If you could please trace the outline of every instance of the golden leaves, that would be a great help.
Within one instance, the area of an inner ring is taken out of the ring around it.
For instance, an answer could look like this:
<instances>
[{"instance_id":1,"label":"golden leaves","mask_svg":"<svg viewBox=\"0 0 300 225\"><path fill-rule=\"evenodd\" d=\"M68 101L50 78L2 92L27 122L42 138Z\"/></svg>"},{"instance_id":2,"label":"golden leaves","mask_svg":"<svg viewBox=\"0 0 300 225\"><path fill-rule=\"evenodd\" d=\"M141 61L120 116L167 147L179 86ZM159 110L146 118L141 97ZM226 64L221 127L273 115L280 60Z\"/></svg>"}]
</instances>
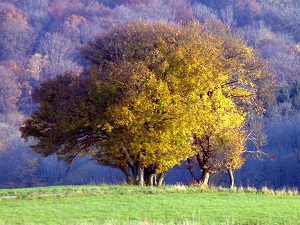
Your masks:
<instances>
[{"instance_id":1,"label":"golden leaves","mask_svg":"<svg viewBox=\"0 0 300 225\"><path fill-rule=\"evenodd\" d=\"M155 173L163 172L187 158L196 154L204 154L208 162L202 167L217 170L227 168L239 168L243 161L241 156L245 142L244 122L247 109L253 106L257 109L262 109L257 97L258 81L265 75L261 71L261 65L252 50L237 40L231 41L204 31L199 23L177 26L164 23L156 23L134 22L100 36L83 48L83 52L90 63L89 77L72 79L62 77L52 83L48 81L49 87L44 86L45 92L39 92L41 106L36 115L40 118L28 120L37 125L46 124L45 128L52 127L52 120L57 126L49 133L37 128L25 135L37 137L42 147L51 146L51 151L58 146L59 154L71 155L85 148L98 147L90 153L99 163L128 170L135 163L148 167L156 165ZM63 115L56 115L54 110L62 110ZM28 124L26 132L31 129ZM75 86L71 87L73 80ZM51 114L47 115L48 109ZM50 87L54 89L54 94Z\"/></svg>"}]
</instances>

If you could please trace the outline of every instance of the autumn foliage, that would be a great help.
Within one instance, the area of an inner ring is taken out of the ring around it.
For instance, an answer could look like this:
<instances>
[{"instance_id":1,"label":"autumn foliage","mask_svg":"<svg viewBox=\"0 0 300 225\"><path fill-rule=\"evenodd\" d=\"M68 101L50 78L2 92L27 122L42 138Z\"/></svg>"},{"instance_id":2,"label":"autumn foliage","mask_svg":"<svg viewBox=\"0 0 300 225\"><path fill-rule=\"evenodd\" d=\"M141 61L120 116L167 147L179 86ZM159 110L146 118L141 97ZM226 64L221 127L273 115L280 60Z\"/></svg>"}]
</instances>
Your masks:
<instances>
[{"instance_id":1,"label":"autumn foliage","mask_svg":"<svg viewBox=\"0 0 300 225\"><path fill-rule=\"evenodd\" d=\"M195 159L199 164L203 177L198 181L206 184L210 173L221 170L240 168L243 163L242 155L245 145L245 114L250 110L257 113L263 111L257 82L267 75L259 63L253 64L259 60L252 50L241 42L230 43L222 37L203 31L200 23L189 23L181 26L164 23L153 23L136 22L117 28L97 37L83 48L83 54L89 65L89 73L78 76L67 74L44 83L34 96L39 107L25 123L21 129L22 135L25 139L32 137L38 141L33 148L44 156L56 154L70 162L77 155L89 155L100 164L121 169L126 176L128 182L141 185L161 184L165 173L175 165L188 158L190 162Z\"/></svg>"}]
</instances>

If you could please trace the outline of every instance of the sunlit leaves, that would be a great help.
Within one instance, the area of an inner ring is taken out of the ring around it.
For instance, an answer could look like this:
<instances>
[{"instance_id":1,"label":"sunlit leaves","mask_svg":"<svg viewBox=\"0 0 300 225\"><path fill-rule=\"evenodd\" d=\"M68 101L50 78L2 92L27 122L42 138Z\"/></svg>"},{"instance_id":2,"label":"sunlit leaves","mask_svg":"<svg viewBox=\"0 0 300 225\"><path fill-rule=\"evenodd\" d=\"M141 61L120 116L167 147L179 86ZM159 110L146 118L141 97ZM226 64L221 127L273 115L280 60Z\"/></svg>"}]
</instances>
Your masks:
<instances>
[{"instance_id":1,"label":"sunlit leaves","mask_svg":"<svg viewBox=\"0 0 300 225\"><path fill-rule=\"evenodd\" d=\"M245 142L244 119L249 105L257 105L258 112L261 108L256 85L263 74L252 50L237 40L232 42L206 31L197 23L189 23L181 26L164 23L155 23L136 22L120 27L97 37L83 48L83 53L90 66L88 74L81 77L61 76L52 81L46 82L36 94L35 98L40 105L38 109L21 129L24 138L35 137L38 141L35 150L45 155L56 153L70 161L77 155L90 154L99 164L120 168L129 179L130 175L135 183L143 184L143 178L149 184L152 176L166 171L183 160L194 155L199 158L204 157L200 167L210 172L226 169L237 169L243 164L242 154Z\"/></svg>"},{"instance_id":2,"label":"sunlit leaves","mask_svg":"<svg viewBox=\"0 0 300 225\"><path fill-rule=\"evenodd\" d=\"M106 114L106 120L110 123L108 135L113 136L112 141L118 139L120 143L112 143L108 141L106 148L111 148L111 143L116 148L116 144L125 148L129 155L134 160L137 156L140 162L145 166L149 166L152 164L157 163L162 171L167 169L180 162L183 157L178 157L178 154L188 156L190 151L188 140L188 133L184 126L186 117L183 110L177 95L172 95L166 83L157 79L151 71L141 63L126 63L126 62L115 65L111 62L108 70L100 71L105 74L111 73L109 76L105 77L100 88L107 85L110 87L111 94L107 96L107 101L111 104L107 107ZM118 67L118 71L113 69ZM143 154L139 155L142 150ZM104 144L101 148L105 148Z\"/></svg>"}]
</instances>

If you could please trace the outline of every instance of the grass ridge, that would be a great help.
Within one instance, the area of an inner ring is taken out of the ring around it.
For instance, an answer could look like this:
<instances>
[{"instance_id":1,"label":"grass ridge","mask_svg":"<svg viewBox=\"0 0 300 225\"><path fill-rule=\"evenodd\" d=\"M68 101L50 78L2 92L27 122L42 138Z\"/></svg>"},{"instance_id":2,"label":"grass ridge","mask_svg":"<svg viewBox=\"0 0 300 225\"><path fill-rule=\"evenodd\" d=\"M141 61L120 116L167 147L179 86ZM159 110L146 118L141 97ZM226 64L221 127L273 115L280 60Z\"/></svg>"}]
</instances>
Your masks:
<instances>
[{"instance_id":1,"label":"grass ridge","mask_svg":"<svg viewBox=\"0 0 300 225\"><path fill-rule=\"evenodd\" d=\"M285 188L277 190L272 189L265 187L258 189L251 187L244 188L242 187L227 188L221 187L206 187L188 186L180 184L175 185L170 185L158 187L145 187L125 185L96 185L64 186L35 187L33 188L5 189L0 189L0 200L17 199L32 199L47 198L68 197L89 196L93 196L113 194L118 194L122 195L129 194L159 194L182 193L192 194L193 193L251 193L267 195L292 196L299 196L299 190L296 188Z\"/></svg>"}]
</instances>

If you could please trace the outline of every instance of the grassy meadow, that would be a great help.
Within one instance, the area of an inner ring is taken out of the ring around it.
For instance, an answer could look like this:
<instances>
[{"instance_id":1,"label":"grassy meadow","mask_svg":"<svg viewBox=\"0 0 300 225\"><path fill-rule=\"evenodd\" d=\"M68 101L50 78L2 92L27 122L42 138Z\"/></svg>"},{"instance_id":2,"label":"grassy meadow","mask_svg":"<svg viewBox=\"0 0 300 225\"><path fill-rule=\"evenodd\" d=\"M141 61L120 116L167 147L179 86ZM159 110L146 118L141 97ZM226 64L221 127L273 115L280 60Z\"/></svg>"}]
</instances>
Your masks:
<instances>
[{"instance_id":1,"label":"grassy meadow","mask_svg":"<svg viewBox=\"0 0 300 225\"><path fill-rule=\"evenodd\" d=\"M287 224L291 225L300 224L300 197L297 191L289 190L274 191L265 188L261 190L250 188L245 189L241 188L232 189L188 187L179 185L159 187L114 186L104 185L102 186L71 186L13 189L0 190L0 224L87 224L202 224L207 225L228 224L242 224L246 225L259 224Z\"/></svg>"}]
</instances>

